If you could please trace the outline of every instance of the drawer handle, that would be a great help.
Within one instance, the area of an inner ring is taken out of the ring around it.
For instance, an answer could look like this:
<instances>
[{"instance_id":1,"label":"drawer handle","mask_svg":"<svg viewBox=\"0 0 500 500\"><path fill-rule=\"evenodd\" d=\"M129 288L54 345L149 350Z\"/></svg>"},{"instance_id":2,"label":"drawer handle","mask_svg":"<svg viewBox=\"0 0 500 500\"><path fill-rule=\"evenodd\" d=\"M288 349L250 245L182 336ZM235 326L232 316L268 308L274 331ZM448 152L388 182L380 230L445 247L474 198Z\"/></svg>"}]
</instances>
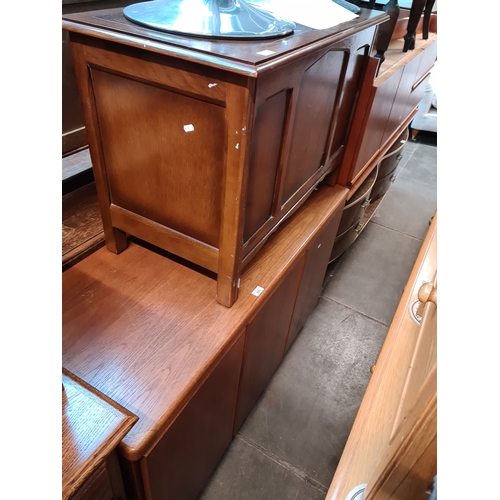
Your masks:
<instances>
[{"instance_id":1,"label":"drawer handle","mask_svg":"<svg viewBox=\"0 0 500 500\"><path fill-rule=\"evenodd\" d=\"M367 207L370 204L370 200L366 199L368 200L366 200L362 203L361 208L363 208L363 209Z\"/></svg>"},{"instance_id":2,"label":"drawer handle","mask_svg":"<svg viewBox=\"0 0 500 500\"><path fill-rule=\"evenodd\" d=\"M434 287L432 283L424 283L420 288L418 292L418 298L421 303L424 304L428 302L431 302L437 306L437 288Z\"/></svg>"},{"instance_id":3,"label":"drawer handle","mask_svg":"<svg viewBox=\"0 0 500 500\"><path fill-rule=\"evenodd\" d=\"M391 184L392 183L396 180L397 176L394 174L393 174L390 179Z\"/></svg>"},{"instance_id":4,"label":"drawer handle","mask_svg":"<svg viewBox=\"0 0 500 500\"><path fill-rule=\"evenodd\" d=\"M355 232L359 234L360 232L363 228L364 227L362 223L359 223L355 229Z\"/></svg>"},{"instance_id":5,"label":"drawer handle","mask_svg":"<svg viewBox=\"0 0 500 500\"><path fill-rule=\"evenodd\" d=\"M401 153L399 153L396 158L398 161L398 162L403 158L403 154Z\"/></svg>"},{"instance_id":6,"label":"drawer handle","mask_svg":"<svg viewBox=\"0 0 500 500\"><path fill-rule=\"evenodd\" d=\"M418 292L418 299L420 302L416 314L421 317L423 316L424 312L424 307L427 302L432 302L437 306L437 289L430 283L428 282L423 284L420 288Z\"/></svg>"}]
</instances>

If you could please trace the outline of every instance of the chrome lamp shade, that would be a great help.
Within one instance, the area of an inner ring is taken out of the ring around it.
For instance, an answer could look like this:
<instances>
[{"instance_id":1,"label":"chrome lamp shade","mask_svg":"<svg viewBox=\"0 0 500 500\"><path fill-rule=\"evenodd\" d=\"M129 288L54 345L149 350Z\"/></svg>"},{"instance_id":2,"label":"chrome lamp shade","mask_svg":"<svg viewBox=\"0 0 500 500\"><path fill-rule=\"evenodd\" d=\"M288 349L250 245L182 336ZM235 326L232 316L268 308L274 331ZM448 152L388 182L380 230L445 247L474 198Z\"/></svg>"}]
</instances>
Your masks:
<instances>
[{"instance_id":1,"label":"chrome lamp shade","mask_svg":"<svg viewBox=\"0 0 500 500\"><path fill-rule=\"evenodd\" d=\"M234 39L270 38L284 36L293 32L295 28L295 23L277 17L270 12L249 4L244 0L155 0L146 2L138 3L125 7L123 11L125 17L132 22L156 30L189 36Z\"/></svg>"}]
</instances>

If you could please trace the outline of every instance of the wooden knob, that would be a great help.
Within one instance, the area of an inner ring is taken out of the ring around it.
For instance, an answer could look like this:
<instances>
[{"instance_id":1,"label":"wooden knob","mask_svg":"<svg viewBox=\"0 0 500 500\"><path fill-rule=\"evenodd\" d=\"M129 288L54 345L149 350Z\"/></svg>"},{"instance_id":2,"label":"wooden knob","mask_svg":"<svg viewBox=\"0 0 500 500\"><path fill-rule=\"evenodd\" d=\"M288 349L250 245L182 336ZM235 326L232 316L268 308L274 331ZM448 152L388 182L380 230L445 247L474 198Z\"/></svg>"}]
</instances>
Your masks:
<instances>
[{"instance_id":1,"label":"wooden knob","mask_svg":"<svg viewBox=\"0 0 500 500\"><path fill-rule=\"evenodd\" d=\"M423 304L430 302L434 303L437 307L437 289L430 283L424 283L420 288L418 292L418 300Z\"/></svg>"}]
</instances>

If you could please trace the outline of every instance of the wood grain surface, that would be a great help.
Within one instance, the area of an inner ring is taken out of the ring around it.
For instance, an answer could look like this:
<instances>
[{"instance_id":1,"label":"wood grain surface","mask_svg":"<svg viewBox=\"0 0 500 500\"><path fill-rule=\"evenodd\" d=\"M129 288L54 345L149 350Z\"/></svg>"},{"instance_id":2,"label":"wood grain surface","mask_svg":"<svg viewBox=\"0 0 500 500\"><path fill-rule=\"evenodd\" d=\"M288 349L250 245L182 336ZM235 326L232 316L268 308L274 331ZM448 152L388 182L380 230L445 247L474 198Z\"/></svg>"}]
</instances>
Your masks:
<instances>
[{"instance_id":1,"label":"wood grain surface","mask_svg":"<svg viewBox=\"0 0 500 500\"><path fill-rule=\"evenodd\" d=\"M302 208L273 235L242 275L239 300L229 309L215 302L216 281L133 242L126 252L115 255L103 248L63 273L63 365L141 418L122 441L120 451L131 461L142 458L172 423L220 361L238 340L242 328L248 324L280 284L287 272L324 224L345 204L346 188L321 185L304 204ZM259 296L251 295L257 285L265 289Z\"/></svg>"},{"instance_id":2,"label":"wood grain surface","mask_svg":"<svg viewBox=\"0 0 500 500\"><path fill-rule=\"evenodd\" d=\"M75 70L86 122L107 248L118 254L128 246L124 235L134 236L217 273L216 300L230 308L238 297L238 285L243 267L256 255L268 237L284 219L296 211L326 175L340 164L361 76L362 63L368 56L376 26L385 14L367 14L332 30L302 30L271 57L272 66L265 70L253 56L258 47L250 41L214 41L190 58L174 50L181 39L185 49L197 42L186 36L160 36L165 50L158 52L151 43L158 33L125 20L120 10L111 10L64 16L80 26L63 24L69 30ZM261 171L270 168L265 193L254 187ZM235 60L255 68L250 74L238 70ZM131 32L143 39L141 47L128 43ZM263 104L283 94L271 105L272 111L278 111L277 121ZM260 164L261 155L270 152L267 164ZM221 64L214 68L210 58L220 58ZM255 151L263 145L262 151L255 160ZM255 115L255 103L260 103L259 114ZM266 45L258 43L259 52Z\"/></svg>"},{"instance_id":3,"label":"wood grain surface","mask_svg":"<svg viewBox=\"0 0 500 500\"><path fill-rule=\"evenodd\" d=\"M428 40L419 40L414 51L402 53L402 41L392 40L385 54L386 59L377 71L378 59L373 57L368 60L367 70L354 116L352 127L338 177L339 185L358 186L383 157L397 138L408 126L416 112L416 108L422 97L425 89L425 78L432 67L436 58L437 42L436 35L431 35Z\"/></svg>"},{"instance_id":4,"label":"wood grain surface","mask_svg":"<svg viewBox=\"0 0 500 500\"><path fill-rule=\"evenodd\" d=\"M414 497L393 497L379 486L395 475L399 477L392 484L392 488L402 484L401 488L408 487L408 483L401 483L401 470L394 467L393 457L400 453L402 465L408 458L414 466L422 455L426 457L428 446L432 446L432 435L435 430L435 398L426 393L425 387L421 390L422 397L416 406L416 420L408 418L402 426L404 432L399 432L397 441L390 442L398 411L401 406L409 368L414 357L415 348L418 344L420 328L410 315L409 308L417 298L422 282L434 280L437 267L437 214L435 214L412 271L379 356L347 442L327 495L326 500L345 500L347 493L357 485L369 483L380 493L373 497L378 499L393 498L416 498ZM410 455L404 455L404 450L408 451ZM428 383L428 388L432 389L432 384ZM384 476L377 476L377 471ZM424 434L418 435L420 429Z\"/></svg>"},{"instance_id":5,"label":"wood grain surface","mask_svg":"<svg viewBox=\"0 0 500 500\"><path fill-rule=\"evenodd\" d=\"M116 447L120 441L137 420L136 416L97 391L67 370L63 368L62 413L62 493L63 499L68 499L102 466L106 458Z\"/></svg>"},{"instance_id":6,"label":"wood grain surface","mask_svg":"<svg viewBox=\"0 0 500 500\"><path fill-rule=\"evenodd\" d=\"M99 209L96 190L95 183L91 183L67 194L62 197L62 267L63 271L67 269L91 253L104 245L104 235L101 216Z\"/></svg>"}]
</instances>

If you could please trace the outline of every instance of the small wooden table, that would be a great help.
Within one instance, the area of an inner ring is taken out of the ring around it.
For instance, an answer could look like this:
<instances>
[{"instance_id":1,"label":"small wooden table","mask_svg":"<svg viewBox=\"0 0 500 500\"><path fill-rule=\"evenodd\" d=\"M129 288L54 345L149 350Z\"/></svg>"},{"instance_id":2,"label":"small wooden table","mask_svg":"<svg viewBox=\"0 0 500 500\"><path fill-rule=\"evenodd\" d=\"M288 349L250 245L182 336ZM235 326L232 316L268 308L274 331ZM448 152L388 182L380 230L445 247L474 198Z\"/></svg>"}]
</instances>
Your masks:
<instances>
[{"instance_id":1,"label":"small wooden table","mask_svg":"<svg viewBox=\"0 0 500 500\"><path fill-rule=\"evenodd\" d=\"M62 388L62 500L80 500L100 498L109 500L121 496L125 498L124 489L114 451L117 446L139 418L67 370L63 368Z\"/></svg>"}]
</instances>

